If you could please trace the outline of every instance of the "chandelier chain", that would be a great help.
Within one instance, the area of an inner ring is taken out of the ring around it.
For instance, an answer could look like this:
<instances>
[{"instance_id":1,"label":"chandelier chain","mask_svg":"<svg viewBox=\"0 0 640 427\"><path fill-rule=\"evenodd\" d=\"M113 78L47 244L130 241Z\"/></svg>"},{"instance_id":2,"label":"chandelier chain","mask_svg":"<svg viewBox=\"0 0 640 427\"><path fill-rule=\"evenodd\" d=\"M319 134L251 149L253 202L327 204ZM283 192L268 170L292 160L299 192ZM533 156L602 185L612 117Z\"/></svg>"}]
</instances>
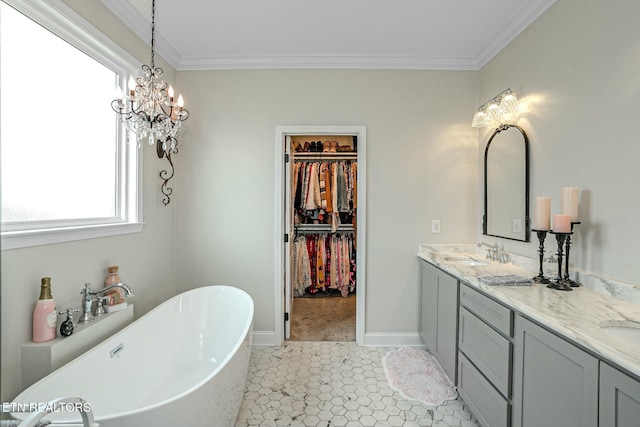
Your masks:
<instances>
[{"instance_id":1,"label":"chandelier chain","mask_svg":"<svg viewBox=\"0 0 640 427\"><path fill-rule=\"evenodd\" d=\"M151 28L151 57L150 66L152 70L155 68L155 63L154 59L155 51L155 0L152 0L152 7Z\"/></svg>"}]
</instances>

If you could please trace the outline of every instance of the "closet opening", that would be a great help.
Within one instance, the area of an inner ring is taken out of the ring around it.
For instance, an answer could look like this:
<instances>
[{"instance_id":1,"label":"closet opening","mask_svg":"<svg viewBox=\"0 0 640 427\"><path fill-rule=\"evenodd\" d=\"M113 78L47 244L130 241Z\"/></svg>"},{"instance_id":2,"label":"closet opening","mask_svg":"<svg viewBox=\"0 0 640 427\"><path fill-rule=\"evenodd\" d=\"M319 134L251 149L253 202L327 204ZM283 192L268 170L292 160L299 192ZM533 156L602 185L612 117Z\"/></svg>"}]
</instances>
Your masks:
<instances>
[{"instance_id":1,"label":"closet opening","mask_svg":"<svg viewBox=\"0 0 640 427\"><path fill-rule=\"evenodd\" d=\"M283 296L282 333L284 340L311 341L351 341L363 345L364 313L364 245L365 239L364 184L364 147L366 136L363 127L297 127L287 131L279 127L278 138L283 155L282 182L282 221L284 236L282 249L281 272L278 293Z\"/></svg>"},{"instance_id":2,"label":"closet opening","mask_svg":"<svg viewBox=\"0 0 640 427\"><path fill-rule=\"evenodd\" d=\"M287 207L291 219L292 241L289 254L293 296L290 315L290 340L305 341L355 341L357 273L356 251L357 247L357 135L292 135L287 137L287 148L290 154L290 195L291 205Z\"/></svg>"}]
</instances>

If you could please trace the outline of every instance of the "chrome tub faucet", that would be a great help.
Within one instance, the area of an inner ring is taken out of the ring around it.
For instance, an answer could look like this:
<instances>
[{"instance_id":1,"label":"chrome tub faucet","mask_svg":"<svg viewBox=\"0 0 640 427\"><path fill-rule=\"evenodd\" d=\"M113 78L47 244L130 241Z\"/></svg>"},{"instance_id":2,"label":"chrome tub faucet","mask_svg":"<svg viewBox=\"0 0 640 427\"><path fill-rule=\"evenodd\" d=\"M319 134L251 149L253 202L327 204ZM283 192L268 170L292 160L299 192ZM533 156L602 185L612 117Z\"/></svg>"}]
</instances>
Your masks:
<instances>
[{"instance_id":1,"label":"chrome tub faucet","mask_svg":"<svg viewBox=\"0 0 640 427\"><path fill-rule=\"evenodd\" d=\"M84 283L84 289L80 292L82 295L82 312L77 323L85 323L93 321L95 319L91 312L91 308L93 301L99 300L102 298L101 294L104 294L109 291L116 288L120 288L124 290L126 296L130 297L135 295L132 289L127 285L123 283L118 283L102 289L94 291L91 288L91 283ZM99 297L95 299L91 297L97 296Z\"/></svg>"}]
</instances>

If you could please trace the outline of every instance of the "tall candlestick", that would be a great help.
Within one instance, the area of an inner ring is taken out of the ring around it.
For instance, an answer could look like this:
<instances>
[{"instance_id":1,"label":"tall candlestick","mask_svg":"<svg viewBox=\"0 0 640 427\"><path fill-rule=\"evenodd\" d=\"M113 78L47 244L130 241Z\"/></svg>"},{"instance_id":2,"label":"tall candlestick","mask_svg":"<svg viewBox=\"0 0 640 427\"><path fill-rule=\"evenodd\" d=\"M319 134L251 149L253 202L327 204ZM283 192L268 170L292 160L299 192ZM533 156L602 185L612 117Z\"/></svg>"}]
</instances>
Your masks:
<instances>
[{"instance_id":1,"label":"tall candlestick","mask_svg":"<svg viewBox=\"0 0 640 427\"><path fill-rule=\"evenodd\" d=\"M561 213L563 214L570 215L572 221L578 221L578 202L579 192L577 187L564 187L560 190L562 191L561 202Z\"/></svg>"},{"instance_id":2,"label":"tall candlestick","mask_svg":"<svg viewBox=\"0 0 640 427\"><path fill-rule=\"evenodd\" d=\"M534 224L533 228L537 230L550 230L550 197L536 197L535 202L535 209Z\"/></svg>"},{"instance_id":3,"label":"tall candlestick","mask_svg":"<svg viewBox=\"0 0 640 427\"><path fill-rule=\"evenodd\" d=\"M568 284L563 281L562 274L563 247L563 246L567 237L571 233L560 233L553 231L556 236L557 243L558 247L556 255L558 259L558 273L556 279L546 286L549 288L565 291L572 291L572 287ZM554 219L555 222L555 216Z\"/></svg>"},{"instance_id":4,"label":"tall candlestick","mask_svg":"<svg viewBox=\"0 0 640 427\"><path fill-rule=\"evenodd\" d=\"M553 216L553 229L554 233L571 233L571 216L564 214L557 214Z\"/></svg>"}]
</instances>

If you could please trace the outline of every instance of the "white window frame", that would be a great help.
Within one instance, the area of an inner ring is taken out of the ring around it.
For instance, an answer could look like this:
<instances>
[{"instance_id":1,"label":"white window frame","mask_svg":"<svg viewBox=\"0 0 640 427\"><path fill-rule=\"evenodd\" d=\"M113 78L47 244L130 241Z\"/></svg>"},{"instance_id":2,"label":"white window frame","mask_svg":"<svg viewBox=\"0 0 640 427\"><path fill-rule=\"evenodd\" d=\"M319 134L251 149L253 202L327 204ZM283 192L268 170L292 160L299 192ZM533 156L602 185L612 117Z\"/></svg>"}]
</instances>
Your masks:
<instances>
[{"instance_id":1,"label":"white window frame","mask_svg":"<svg viewBox=\"0 0 640 427\"><path fill-rule=\"evenodd\" d=\"M125 126L118 126L117 137L117 182L116 218L58 221L38 221L15 224L3 224L0 246L3 250L111 236L139 232L143 229L142 214L142 154L135 143L127 143ZM6 4L16 9L115 72L119 77L119 83L124 92L127 75L137 75L138 62L134 57L112 41L60 0L1 0ZM114 111L114 123L117 118Z\"/></svg>"}]
</instances>

